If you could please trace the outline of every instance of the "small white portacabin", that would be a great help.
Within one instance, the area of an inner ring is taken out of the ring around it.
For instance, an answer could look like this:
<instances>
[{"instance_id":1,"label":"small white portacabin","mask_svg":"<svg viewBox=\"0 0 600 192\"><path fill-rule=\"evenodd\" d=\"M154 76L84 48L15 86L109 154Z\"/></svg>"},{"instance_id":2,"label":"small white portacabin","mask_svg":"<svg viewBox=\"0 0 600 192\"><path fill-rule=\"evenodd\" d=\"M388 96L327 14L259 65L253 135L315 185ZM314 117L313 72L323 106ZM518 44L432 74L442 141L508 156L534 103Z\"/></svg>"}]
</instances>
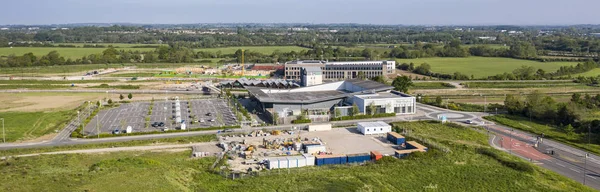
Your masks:
<instances>
[{"instance_id":1,"label":"small white portacabin","mask_svg":"<svg viewBox=\"0 0 600 192\"><path fill-rule=\"evenodd\" d=\"M388 124L382 121L376 121L374 122L361 122L357 123L357 130L363 134L366 135L380 134L384 134L390 132L391 132L391 125Z\"/></svg>"}]
</instances>

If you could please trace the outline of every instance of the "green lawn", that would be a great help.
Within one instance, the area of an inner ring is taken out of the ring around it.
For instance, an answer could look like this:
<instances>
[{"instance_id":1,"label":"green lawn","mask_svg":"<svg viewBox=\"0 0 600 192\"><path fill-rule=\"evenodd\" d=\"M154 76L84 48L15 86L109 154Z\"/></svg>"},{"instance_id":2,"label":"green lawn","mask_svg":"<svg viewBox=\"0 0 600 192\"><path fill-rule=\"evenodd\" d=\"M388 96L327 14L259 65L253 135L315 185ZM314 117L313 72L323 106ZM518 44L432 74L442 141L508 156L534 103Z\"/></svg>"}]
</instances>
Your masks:
<instances>
[{"instance_id":1,"label":"green lawn","mask_svg":"<svg viewBox=\"0 0 600 192\"><path fill-rule=\"evenodd\" d=\"M512 81L508 82L466 82L461 84L466 88L543 88L556 87L560 88L567 87L584 87L586 86L578 83L574 83L570 81L560 81L538 82L519 82Z\"/></svg>"},{"instance_id":2,"label":"green lawn","mask_svg":"<svg viewBox=\"0 0 600 192\"><path fill-rule=\"evenodd\" d=\"M55 49L62 56L66 58L77 59L87 55L94 54L102 53L106 48L75 48L53 47L15 47L11 48L7 47L8 48L0 48L0 56L7 56L11 54L14 54L18 56L31 52L36 56L40 57L47 54ZM136 51L134 50L145 51L151 51L156 49L154 48L116 48L119 50L129 50Z\"/></svg>"},{"instance_id":3,"label":"green lawn","mask_svg":"<svg viewBox=\"0 0 600 192\"><path fill-rule=\"evenodd\" d=\"M473 75L477 78L487 77L506 72L510 73L514 70L524 65L528 66L532 66L537 69L540 68L548 72L554 72L562 66L574 65L578 62L541 62L508 58L490 57L477 57L455 58L447 58L435 57L433 58L407 59L396 59L398 64L407 63L414 63L416 67L423 63L427 63L431 65L431 70L434 72L448 74L452 74L456 72L460 72L469 76Z\"/></svg>"},{"instance_id":4,"label":"green lawn","mask_svg":"<svg viewBox=\"0 0 600 192\"><path fill-rule=\"evenodd\" d=\"M410 88L413 89L451 89L456 88L456 87L448 83L440 82L420 82L416 81L418 82L414 82L412 87Z\"/></svg>"},{"instance_id":5,"label":"green lawn","mask_svg":"<svg viewBox=\"0 0 600 192\"><path fill-rule=\"evenodd\" d=\"M595 77L600 76L600 68L595 68L597 69L594 69L590 71L583 73L571 75L571 76L575 77L580 76L591 77Z\"/></svg>"},{"instance_id":6,"label":"green lawn","mask_svg":"<svg viewBox=\"0 0 600 192\"><path fill-rule=\"evenodd\" d=\"M54 45L74 45L78 47L82 47L85 45L100 45L108 47L108 46L112 46L116 48L129 48L139 46L169 46L166 44L137 44L119 43L57 43Z\"/></svg>"},{"instance_id":7,"label":"green lawn","mask_svg":"<svg viewBox=\"0 0 600 192\"><path fill-rule=\"evenodd\" d=\"M88 72L87 71L99 70L107 68L119 68L125 66L131 66L131 64L123 64L125 65L119 64L81 64L79 65L59 65L55 66L33 67L26 67L4 68L0 68L0 74L12 74L16 76L21 76L22 73L24 77L25 76L37 76L37 74L58 73ZM83 73L80 75L84 75Z\"/></svg>"},{"instance_id":8,"label":"green lawn","mask_svg":"<svg viewBox=\"0 0 600 192\"><path fill-rule=\"evenodd\" d=\"M5 191L425 191L588 191L593 190L569 179L508 154L488 147L486 134L453 124L440 125L436 122L397 123L396 125L404 129L411 130L413 136L424 138L433 143L450 149L449 154L431 147L428 153L417 153L401 160L385 157L377 163L371 163L364 166L347 165L308 167L286 170L262 171L259 176L228 179L209 170L215 158L189 159L190 151L176 152L123 152L99 154L84 154L50 155L9 159L0 163L0 190Z\"/></svg>"},{"instance_id":9,"label":"green lawn","mask_svg":"<svg viewBox=\"0 0 600 192\"><path fill-rule=\"evenodd\" d=\"M585 134L580 134L574 133L569 135L560 129L554 126L550 125L545 125L538 122L533 122L529 121L529 118L509 115L497 115L491 116L484 117L485 119L497 122L497 123L532 133L539 134L544 133L545 137L573 146L578 148L587 150L600 156L600 144L594 143L587 145L586 136ZM592 141L597 141L597 139L592 139Z\"/></svg>"},{"instance_id":10,"label":"green lawn","mask_svg":"<svg viewBox=\"0 0 600 192\"><path fill-rule=\"evenodd\" d=\"M26 139L33 139L46 134L52 133L56 130L61 130L76 114L75 110L68 110L70 111L47 112L0 112L0 118L4 118L5 120L6 141L9 142Z\"/></svg>"},{"instance_id":11,"label":"green lawn","mask_svg":"<svg viewBox=\"0 0 600 192\"><path fill-rule=\"evenodd\" d=\"M294 51L298 52L304 50L308 50L308 48L306 48L295 46L243 46L239 47L235 47L213 48L207 48L195 49L193 50L197 52L200 51L204 51L213 52L221 51L222 54L231 54L235 53L238 49L244 49L245 51L249 51L258 52L264 54L271 54L276 50L278 50L282 52L287 52Z\"/></svg>"}]
</instances>

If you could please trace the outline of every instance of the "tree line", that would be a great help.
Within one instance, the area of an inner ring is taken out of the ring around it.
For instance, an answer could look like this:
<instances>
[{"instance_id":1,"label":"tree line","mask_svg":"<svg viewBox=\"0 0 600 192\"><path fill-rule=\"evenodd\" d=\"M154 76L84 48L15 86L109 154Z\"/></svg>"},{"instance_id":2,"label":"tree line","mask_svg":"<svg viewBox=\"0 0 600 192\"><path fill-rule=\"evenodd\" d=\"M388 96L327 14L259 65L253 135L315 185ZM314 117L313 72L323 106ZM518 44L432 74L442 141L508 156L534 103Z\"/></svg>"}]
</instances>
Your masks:
<instances>
[{"instance_id":1,"label":"tree line","mask_svg":"<svg viewBox=\"0 0 600 192\"><path fill-rule=\"evenodd\" d=\"M505 99L504 104L509 114L522 116L561 127L562 128L573 127L575 132L586 132L589 127L593 133L600 133L600 120L596 119L591 120L584 117L592 111L600 109L600 94L592 95L586 94L582 96L579 92L574 94L569 102L563 103L556 102L553 98L544 95L538 91L534 91L533 93L524 97L525 98L513 95L507 95Z\"/></svg>"}]
</instances>

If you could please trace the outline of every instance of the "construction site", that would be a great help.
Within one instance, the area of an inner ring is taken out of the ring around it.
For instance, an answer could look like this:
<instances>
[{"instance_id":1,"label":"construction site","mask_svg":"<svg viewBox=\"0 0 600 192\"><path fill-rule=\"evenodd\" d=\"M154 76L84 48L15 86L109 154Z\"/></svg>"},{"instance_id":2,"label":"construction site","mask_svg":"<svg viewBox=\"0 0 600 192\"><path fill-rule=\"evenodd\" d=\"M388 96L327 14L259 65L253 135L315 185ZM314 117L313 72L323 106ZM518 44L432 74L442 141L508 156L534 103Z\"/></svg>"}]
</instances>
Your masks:
<instances>
[{"instance_id":1,"label":"construction site","mask_svg":"<svg viewBox=\"0 0 600 192\"><path fill-rule=\"evenodd\" d=\"M320 125L310 125L306 127L297 127L287 130L264 131L260 130L245 134L235 134L221 135L219 144L225 151L229 171L236 173L250 173L267 169L273 169L294 168L308 166L317 166L341 164L362 164L378 160L385 156L403 157L414 152L426 152L428 148L413 141L406 142L402 136L394 132L379 134L364 135L358 131L356 127L346 128L332 128L330 124L322 124Z\"/></svg>"}]
</instances>

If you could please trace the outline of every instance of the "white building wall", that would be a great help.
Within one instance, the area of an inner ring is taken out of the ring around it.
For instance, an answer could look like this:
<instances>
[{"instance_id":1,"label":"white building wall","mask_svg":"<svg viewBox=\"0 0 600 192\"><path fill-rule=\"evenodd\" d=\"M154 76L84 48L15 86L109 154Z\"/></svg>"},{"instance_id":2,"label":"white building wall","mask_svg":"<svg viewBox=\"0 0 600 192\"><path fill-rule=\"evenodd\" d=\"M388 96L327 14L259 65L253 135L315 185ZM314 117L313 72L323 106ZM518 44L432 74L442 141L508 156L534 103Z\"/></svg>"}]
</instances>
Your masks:
<instances>
[{"instance_id":1,"label":"white building wall","mask_svg":"<svg viewBox=\"0 0 600 192\"><path fill-rule=\"evenodd\" d=\"M390 132L391 132L391 127L390 125L384 126L369 126L365 127L360 124L358 124L357 128L359 132L363 133L364 135L379 134L384 134Z\"/></svg>"},{"instance_id":2,"label":"white building wall","mask_svg":"<svg viewBox=\"0 0 600 192\"><path fill-rule=\"evenodd\" d=\"M365 94L360 96L364 98L357 97L358 96L353 97L353 102L357 104L361 113L366 113L367 107L371 104L381 106L385 108L387 113L394 113L394 107L406 107L406 112L402 114L413 114L414 114L416 109L416 101L414 97L409 97L387 98L373 98L371 99L365 98ZM408 107L412 108L409 113ZM401 114L403 113L396 113Z\"/></svg>"}]
</instances>

